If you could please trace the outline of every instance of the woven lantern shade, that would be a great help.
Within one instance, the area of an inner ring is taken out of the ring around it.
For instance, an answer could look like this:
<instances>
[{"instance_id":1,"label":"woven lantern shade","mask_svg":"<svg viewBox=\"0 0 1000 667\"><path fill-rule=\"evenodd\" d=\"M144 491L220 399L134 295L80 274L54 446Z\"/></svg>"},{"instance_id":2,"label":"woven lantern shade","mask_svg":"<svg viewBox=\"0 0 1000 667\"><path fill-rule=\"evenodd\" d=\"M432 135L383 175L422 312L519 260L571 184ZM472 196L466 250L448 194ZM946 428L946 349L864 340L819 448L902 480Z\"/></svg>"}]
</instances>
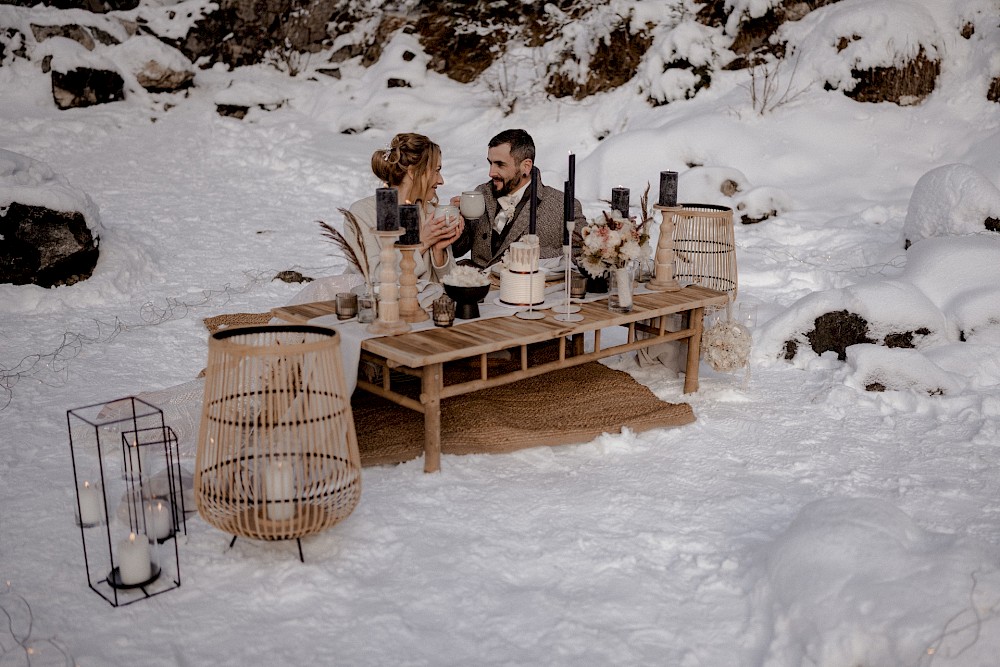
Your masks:
<instances>
[{"instance_id":1,"label":"woven lantern shade","mask_svg":"<svg viewBox=\"0 0 1000 667\"><path fill-rule=\"evenodd\" d=\"M674 224L673 243L675 279L682 285L694 284L728 293L731 301L736 299L738 285L737 266L732 208L705 204L682 204L671 212Z\"/></svg>"},{"instance_id":2,"label":"woven lantern shade","mask_svg":"<svg viewBox=\"0 0 1000 667\"><path fill-rule=\"evenodd\" d=\"M232 535L269 540L298 538L324 530L350 515L359 500L361 491L360 459L350 402L342 373L338 334L329 328L305 325L243 327L219 331L210 336L203 408L196 456L195 497L199 513L210 524Z\"/></svg>"}]
</instances>

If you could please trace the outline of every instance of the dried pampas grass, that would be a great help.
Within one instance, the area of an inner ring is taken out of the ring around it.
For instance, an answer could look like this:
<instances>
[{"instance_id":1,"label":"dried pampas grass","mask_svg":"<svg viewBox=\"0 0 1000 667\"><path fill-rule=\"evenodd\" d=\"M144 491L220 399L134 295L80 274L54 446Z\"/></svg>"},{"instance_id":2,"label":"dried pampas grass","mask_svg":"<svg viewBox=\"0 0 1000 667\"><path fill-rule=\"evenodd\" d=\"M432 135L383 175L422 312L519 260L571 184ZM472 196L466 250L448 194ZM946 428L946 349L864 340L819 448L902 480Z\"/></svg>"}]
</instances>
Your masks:
<instances>
[{"instance_id":1,"label":"dried pampas grass","mask_svg":"<svg viewBox=\"0 0 1000 667\"><path fill-rule=\"evenodd\" d=\"M327 223L321 220L316 221L321 227L323 236L332 242L341 252L348 261L355 266L360 273L365 277L366 281L370 279L366 248L360 225L355 216L348 209L340 208L339 211L345 216L345 225L351 225L354 230L354 235L358 243L360 254L351 245L343 234Z\"/></svg>"}]
</instances>

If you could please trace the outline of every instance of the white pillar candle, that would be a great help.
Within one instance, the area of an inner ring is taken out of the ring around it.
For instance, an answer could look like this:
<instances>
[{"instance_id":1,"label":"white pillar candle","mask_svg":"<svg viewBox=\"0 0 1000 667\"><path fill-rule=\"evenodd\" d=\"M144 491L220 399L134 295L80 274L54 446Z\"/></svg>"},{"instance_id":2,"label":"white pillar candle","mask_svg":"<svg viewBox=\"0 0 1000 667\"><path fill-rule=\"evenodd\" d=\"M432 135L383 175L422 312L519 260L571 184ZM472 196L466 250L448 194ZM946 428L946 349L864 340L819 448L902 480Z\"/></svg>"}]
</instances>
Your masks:
<instances>
[{"instance_id":1,"label":"white pillar candle","mask_svg":"<svg viewBox=\"0 0 1000 667\"><path fill-rule=\"evenodd\" d=\"M139 540L133 531L128 539L121 541L118 548L119 570L119 578L121 583L125 585L135 585L148 580L151 576L151 565L148 540L143 535Z\"/></svg>"},{"instance_id":2,"label":"white pillar candle","mask_svg":"<svg viewBox=\"0 0 1000 667\"><path fill-rule=\"evenodd\" d=\"M159 540L169 537L173 532L172 507L168 501L160 500L144 503L146 515L146 528L149 536L154 539Z\"/></svg>"},{"instance_id":3,"label":"white pillar candle","mask_svg":"<svg viewBox=\"0 0 1000 667\"><path fill-rule=\"evenodd\" d=\"M79 518L82 525L90 525L101 523L103 519L102 504L101 496L97 489L91 485L89 481L85 481L79 489Z\"/></svg>"},{"instance_id":4,"label":"white pillar candle","mask_svg":"<svg viewBox=\"0 0 1000 667\"><path fill-rule=\"evenodd\" d=\"M279 501L291 501L295 498L294 479L291 465L281 461L267 466L265 472L265 498L268 502L266 506L267 517L272 520L284 520L292 518L295 514L294 502L275 502Z\"/></svg>"}]
</instances>

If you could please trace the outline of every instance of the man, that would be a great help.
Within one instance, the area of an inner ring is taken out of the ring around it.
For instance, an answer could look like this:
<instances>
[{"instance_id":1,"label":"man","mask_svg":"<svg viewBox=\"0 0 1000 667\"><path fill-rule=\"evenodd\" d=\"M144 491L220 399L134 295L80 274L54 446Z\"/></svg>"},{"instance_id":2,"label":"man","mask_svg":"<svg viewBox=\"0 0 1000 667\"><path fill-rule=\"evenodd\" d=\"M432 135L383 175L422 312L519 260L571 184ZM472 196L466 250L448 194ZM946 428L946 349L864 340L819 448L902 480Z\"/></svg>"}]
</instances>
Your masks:
<instances>
[{"instance_id":1,"label":"man","mask_svg":"<svg viewBox=\"0 0 1000 667\"><path fill-rule=\"evenodd\" d=\"M488 156L490 182L479 185L476 189L483 192L486 212L481 218L467 220L463 233L453 245L454 256L459 257L471 250L471 263L482 269L500 261L509 245L529 233L531 172L534 167L535 149L532 137L523 129L508 129L493 137L488 144ZM561 256L563 251L564 217L564 196L562 191L543 185L536 171L537 184L536 233L539 238L542 258ZM577 223L584 221L581 204L574 199L574 215Z\"/></svg>"}]
</instances>

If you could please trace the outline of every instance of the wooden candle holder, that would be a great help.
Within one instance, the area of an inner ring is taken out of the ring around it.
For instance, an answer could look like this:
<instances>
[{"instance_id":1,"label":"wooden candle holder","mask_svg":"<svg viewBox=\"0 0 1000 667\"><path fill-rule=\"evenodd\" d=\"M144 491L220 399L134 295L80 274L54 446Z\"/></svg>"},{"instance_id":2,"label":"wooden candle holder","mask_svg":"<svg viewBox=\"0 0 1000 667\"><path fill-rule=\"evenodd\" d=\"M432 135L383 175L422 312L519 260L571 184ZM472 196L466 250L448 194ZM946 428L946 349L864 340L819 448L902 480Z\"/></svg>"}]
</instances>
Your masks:
<instances>
[{"instance_id":1,"label":"wooden candle holder","mask_svg":"<svg viewBox=\"0 0 1000 667\"><path fill-rule=\"evenodd\" d=\"M395 246L401 253L399 284L399 313L402 320L409 323L416 323L428 320L430 316L421 307L417 297L418 291L416 285L415 264L414 252L420 248L420 244L415 245L399 245Z\"/></svg>"},{"instance_id":2,"label":"wooden candle holder","mask_svg":"<svg viewBox=\"0 0 1000 667\"><path fill-rule=\"evenodd\" d=\"M668 292L681 290L682 288L675 278L674 269L674 250L673 245L674 223L673 216L675 212L680 211L682 207L668 207L654 204L653 208L660 211L661 217L657 246L654 258L655 270L655 277L647 283L647 289L654 291L663 291Z\"/></svg>"},{"instance_id":3,"label":"wooden candle holder","mask_svg":"<svg viewBox=\"0 0 1000 667\"><path fill-rule=\"evenodd\" d=\"M408 323L400 319L398 295L397 275L395 265L395 240L403 234L404 230L376 231L380 246L379 279L380 279L378 313L376 321L368 325L367 332L378 335L395 335L409 331L410 327Z\"/></svg>"}]
</instances>

